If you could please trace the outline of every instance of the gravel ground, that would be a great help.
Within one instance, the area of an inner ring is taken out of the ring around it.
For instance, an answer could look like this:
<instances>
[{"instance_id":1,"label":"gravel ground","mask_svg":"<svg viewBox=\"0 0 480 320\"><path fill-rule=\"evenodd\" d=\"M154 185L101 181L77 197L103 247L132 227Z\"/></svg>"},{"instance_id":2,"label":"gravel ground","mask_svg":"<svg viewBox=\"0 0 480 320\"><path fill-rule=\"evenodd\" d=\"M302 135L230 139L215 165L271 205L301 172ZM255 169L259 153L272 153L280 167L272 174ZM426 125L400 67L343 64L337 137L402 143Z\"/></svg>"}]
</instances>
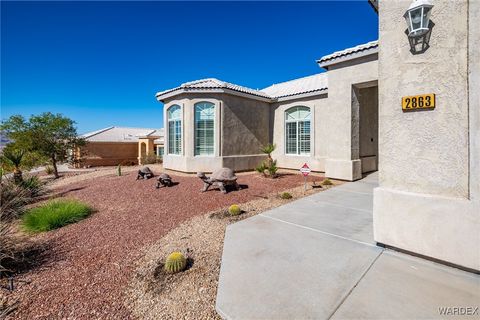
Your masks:
<instances>
[{"instance_id":1,"label":"gravel ground","mask_svg":"<svg viewBox=\"0 0 480 320\"><path fill-rule=\"evenodd\" d=\"M192 218L170 232L158 242L148 248L144 256L137 264L137 268L127 291L127 303L133 314L142 319L220 319L215 310L215 301L222 254L225 229L228 224L236 222L310 194L328 189L333 186L325 187L321 189L309 189L305 194L303 186L287 190L294 197L290 200L281 200L277 193L272 193L268 197L250 201L239 205L244 213L236 217L230 217L225 208ZM161 271L165 257L173 251L180 251L193 260L193 264L186 271L173 275L168 275Z\"/></svg>"},{"instance_id":2,"label":"gravel ground","mask_svg":"<svg viewBox=\"0 0 480 320\"><path fill-rule=\"evenodd\" d=\"M75 179L82 177L81 181L60 186L59 193L66 197L70 197L82 200L94 206L97 212L83 221L34 237L35 241L45 246L45 252L34 259L44 263L17 277L17 289L9 295L12 300L19 300L20 304L13 317L19 319L48 319L57 318L106 319L133 318L132 314L125 304L125 290L134 273L138 260L143 257L144 249L156 243L170 231L190 218L223 208L235 203L243 203L256 199L270 202L265 197L272 193L302 185L304 179L299 175L286 175L274 180L266 179L255 174L243 174L239 176L238 183L248 185L247 189L222 195L217 189L200 194L202 183L198 178L178 175L173 177L179 184L171 188L155 189L155 179L136 181L134 171L120 177L110 174L96 177L95 179L83 180L90 173L70 178ZM218 236L217 256L221 250L223 233L214 227L211 232L206 233ZM191 271L197 270L202 264L202 258L197 258L198 262ZM212 266L218 267L218 257L212 257ZM210 219L212 225L223 221ZM194 252L202 252L192 245Z\"/></svg>"}]
</instances>

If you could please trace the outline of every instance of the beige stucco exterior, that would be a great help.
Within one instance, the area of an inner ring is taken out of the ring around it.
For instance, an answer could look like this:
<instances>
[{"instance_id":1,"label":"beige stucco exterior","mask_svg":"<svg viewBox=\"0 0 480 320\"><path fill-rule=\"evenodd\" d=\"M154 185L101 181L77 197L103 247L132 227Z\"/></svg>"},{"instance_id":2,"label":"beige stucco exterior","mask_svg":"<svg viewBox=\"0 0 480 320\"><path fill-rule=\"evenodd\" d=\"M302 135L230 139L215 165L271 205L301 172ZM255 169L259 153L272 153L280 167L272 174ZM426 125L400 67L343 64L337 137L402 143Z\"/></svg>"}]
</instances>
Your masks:
<instances>
[{"instance_id":1,"label":"beige stucco exterior","mask_svg":"<svg viewBox=\"0 0 480 320\"><path fill-rule=\"evenodd\" d=\"M422 54L412 54L404 31L406 27L403 15L411 1L381 1L379 10L380 24L379 79L379 148L380 158L379 167L380 187L374 192L374 235L378 242L480 271L480 260L479 151L479 79L479 45L480 27L476 20L480 13L478 1L461 1L439 0L434 2L431 19L435 25L431 33L430 48ZM436 109L416 112L402 112L400 97L426 93L436 93Z\"/></svg>"},{"instance_id":2,"label":"beige stucco exterior","mask_svg":"<svg viewBox=\"0 0 480 320\"><path fill-rule=\"evenodd\" d=\"M277 147L273 156L280 168L298 169L306 162L313 171L325 172L328 177L352 181L361 178L362 173L377 170L378 142L377 131L378 103L377 74L378 70L377 53L374 53L330 66L328 72L329 89L299 96L286 97L273 101L267 101L246 95L237 95L220 92L205 93L197 92L179 94L164 100L164 126L166 130L166 153L164 157L165 168L187 172L205 171L209 172L221 167L229 167L236 170L252 170L266 158L260 151L260 147L273 142ZM294 155L286 154L285 145L285 111L296 106L308 107L311 112L310 155ZM194 156L194 104L205 101L215 104L215 150L213 156ZM167 110L174 105L180 106L182 111L182 151L180 155L168 154L168 129Z\"/></svg>"},{"instance_id":3,"label":"beige stucco exterior","mask_svg":"<svg viewBox=\"0 0 480 320\"><path fill-rule=\"evenodd\" d=\"M121 142L87 142L87 144L78 151L82 155L79 154L81 161L78 165L80 167L109 166L123 164L136 164L138 155L138 143L136 142L129 143Z\"/></svg>"},{"instance_id":4,"label":"beige stucco exterior","mask_svg":"<svg viewBox=\"0 0 480 320\"><path fill-rule=\"evenodd\" d=\"M196 172L200 171L211 172L222 167L229 167L239 171L254 169L266 156L260 153L260 147L268 143L269 139L269 105L265 102L247 98L227 95L222 93L210 94L202 94L196 93L178 96L169 101L165 101L164 109L165 129L166 127L164 165L168 169L186 172ZM214 154L210 156L199 156L194 154L194 105L200 102L210 102L215 106L214 135ZM182 122L182 149L180 155L171 154L167 151L169 142L167 113L168 109L175 105L181 106Z\"/></svg>"}]
</instances>

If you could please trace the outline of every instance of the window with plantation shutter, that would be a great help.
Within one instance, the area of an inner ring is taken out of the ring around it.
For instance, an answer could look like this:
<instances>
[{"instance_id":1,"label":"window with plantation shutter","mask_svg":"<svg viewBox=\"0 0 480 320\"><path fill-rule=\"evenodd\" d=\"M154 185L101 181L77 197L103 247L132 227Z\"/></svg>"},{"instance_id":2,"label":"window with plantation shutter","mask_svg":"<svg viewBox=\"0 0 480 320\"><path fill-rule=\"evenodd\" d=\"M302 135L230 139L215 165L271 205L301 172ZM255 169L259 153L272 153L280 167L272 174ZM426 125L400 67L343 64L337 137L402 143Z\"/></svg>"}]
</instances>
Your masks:
<instances>
[{"instance_id":1,"label":"window with plantation shutter","mask_svg":"<svg viewBox=\"0 0 480 320\"><path fill-rule=\"evenodd\" d=\"M181 111L181 107L177 105L173 105L167 110L168 128L168 153L171 154L180 155L182 151L182 126Z\"/></svg>"},{"instance_id":2,"label":"window with plantation shutter","mask_svg":"<svg viewBox=\"0 0 480 320\"><path fill-rule=\"evenodd\" d=\"M309 155L311 142L310 136L311 126L311 115L310 108L301 106L293 107L285 111L285 154L302 155Z\"/></svg>"},{"instance_id":3,"label":"window with plantation shutter","mask_svg":"<svg viewBox=\"0 0 480 320\"><path fill-rule=\"evenodd\" d=\"M207 102L201 102L195 104L195 149L194 151L195 155L214 155L214 130L215 108L214 104Z\"/></svg>"}]
</instances>

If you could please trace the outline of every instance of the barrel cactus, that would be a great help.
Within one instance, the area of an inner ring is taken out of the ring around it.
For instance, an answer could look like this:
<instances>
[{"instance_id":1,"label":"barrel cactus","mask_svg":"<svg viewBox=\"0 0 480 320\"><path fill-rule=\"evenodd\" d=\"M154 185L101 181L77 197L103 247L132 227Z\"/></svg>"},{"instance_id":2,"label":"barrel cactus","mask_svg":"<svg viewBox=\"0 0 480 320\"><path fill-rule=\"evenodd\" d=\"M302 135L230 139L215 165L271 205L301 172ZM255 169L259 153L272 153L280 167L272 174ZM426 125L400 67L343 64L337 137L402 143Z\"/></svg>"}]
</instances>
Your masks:
<instances>
[{"instance_id":1,"label":"barrel cactus","mask_svg":"<svg viewBox=\"0 0 480 320\"><path fill-rule=\"evenodd\" d=\"M229 207L228 211L231 216L236 216L240 214L241 212L241 210L239 206L235 204L234 204Z\"/></svg>"},{"instance_id":2,"label":"barrel cactus","mask_svg":"<svg viewBox=\"0 0 480 320\"><path fill-rule=\"evenodd\" d=\"M181 271L185 270L187 263L185 256L180 252L173 252L167 257L164 268L166 272L171 273L177 273Z\"/></svg>"}]
</instances>

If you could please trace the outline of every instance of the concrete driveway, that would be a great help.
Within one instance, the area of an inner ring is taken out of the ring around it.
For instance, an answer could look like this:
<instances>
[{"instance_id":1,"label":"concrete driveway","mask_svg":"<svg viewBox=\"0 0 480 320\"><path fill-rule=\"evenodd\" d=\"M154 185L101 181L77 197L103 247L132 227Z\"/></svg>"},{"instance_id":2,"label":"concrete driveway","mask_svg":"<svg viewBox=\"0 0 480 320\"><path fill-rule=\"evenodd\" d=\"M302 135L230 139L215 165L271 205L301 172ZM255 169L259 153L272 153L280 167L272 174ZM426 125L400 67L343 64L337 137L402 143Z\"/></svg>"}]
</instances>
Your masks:
<instances>
[{"instance_id":1,"label":"concrete driveway","mask_svg":"<svg viewBox=\"0 0 480 320\"><path fill-rule=\"evenodd\" d=\"M376 173L358 182L348 183L285 205L227 227L217 297L217 310L223 318L234 319L408 319L456 318L453 313L471 313L470 318L479 318L480 296L480 276L436 263L378 247L373 240L372 223L373 188L378 186ZM442 316L442 311L451 315Z\"/></svg>"}]
</instances>

